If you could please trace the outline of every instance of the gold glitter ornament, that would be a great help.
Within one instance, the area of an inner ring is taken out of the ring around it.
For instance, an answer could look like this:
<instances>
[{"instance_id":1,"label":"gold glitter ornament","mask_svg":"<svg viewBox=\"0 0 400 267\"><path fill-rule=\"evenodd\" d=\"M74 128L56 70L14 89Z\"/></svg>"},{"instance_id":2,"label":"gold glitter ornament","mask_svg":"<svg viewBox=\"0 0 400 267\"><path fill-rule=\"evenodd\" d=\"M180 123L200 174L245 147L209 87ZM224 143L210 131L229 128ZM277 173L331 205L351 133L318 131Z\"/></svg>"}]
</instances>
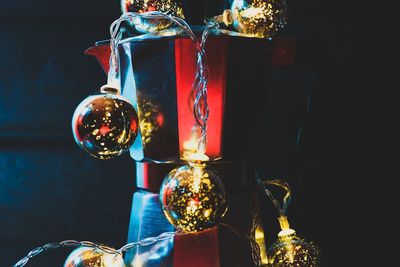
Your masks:
<instances>
[{"instance_id":1,"label":"gold glitter ornament","mask_svg":"<svg viewBox=\"0 0 400 267\"><path fill-rule=\"evenodd\" d=\"M205 162L189 162L188 164L173 170L166 176L160 190L160 199L163 211L168 221L178 229L188 232L197 232L215 226L225 214L227 210L227 204L226 200L225 189L220 179L215 171L206 166Z\"/></svg>"},{"instance_id":2,"label":"gold glitter ornament","mask_svg":"<svg viewBox=\"0 0 400 267\"><path fill-rule=\"evenodd\" d=\"M121 254L115 254L107 253L97 248L85 247L80 247L76 249L69 255L64 264L64 267L125 267L124 259Z\"/></svg>"},{"instance_id":3,"label":"gold glitter ornament","mask_svg":"<svg viewBox=\"0 0 400 267\"><path fill-rule=\"evenodd\" d=\"M311 242L307 242L297 237L295 230L291 229L287 218L285 214L291 199L291 189L289 184L279 179L272 180L267 180L261 181L260 179L264 192L278 210L279 214L278 220L280 225L281 230L278 234L278 239L269 249L267 254L269 266L274 267L316 267L321 266L320 251L318 247ZM267 187L271 185L279 187L285 191L283 199L281 206Z\"/></svg>"},{"instance_id":4,"label":"gold glitter ornament","mask_svg":"<svg viewBox=\"0 0 400 267\"><path fill-rule=\"evenodd\" d=\"M286 0L234 0L231 6L230 12L224 12L220 22L224 22L226 24L233 24L233 27L242 33L251 35L256 37L265 38L271 37L273 36L286 25L287 15L287 9Z\"/></svg>"},{"instance_id":5,"label":"gold glitter ornament","mask_svg":"<svg viewBox=\"0 0 400 267\"><path fill-rule=\"evenodd\" d=\"M117 157L129 149L132 145L137 135L138 125L138 118L133 106L128 101L120 95L110 91L105 91L102 93L98 93L90 96L83 100L75 110L72 121L72 127L74 138L77 144L91 155L99 159L109 159Z\"/></svg>"},{"instance_id":6,"label":"gold glitter ornament","mask_svg":"<svg viewBox=\"0 0 400 267\"><path fill-rule=\"evenodd\" d=\"M281 225L282 230L278 234L278 239L270 248L268 252L269 258L269 266L274 267L316 267L321 266L320 256L320 252L318 247L312 243L308 243L297 236L295 231L289 228L289 224L286 217L282 215L278 219Z\"/></svg>"},{"instance_id":7,"label":"gold glitter ornament","mask_svg":"<svg viewBox=\"0 0 400 267\"><path fill-rule=\"evenodd\" d=\"M121 9L122 13L130 12L139 13L143 13L151 11L159 11L180 18L184 18L181 0L121 0ZM156 19L136 18L132 23L139 32L146 33L155 32L163 30L171 26L171 22L165 19Z\"/></svg>"}]
</instances>

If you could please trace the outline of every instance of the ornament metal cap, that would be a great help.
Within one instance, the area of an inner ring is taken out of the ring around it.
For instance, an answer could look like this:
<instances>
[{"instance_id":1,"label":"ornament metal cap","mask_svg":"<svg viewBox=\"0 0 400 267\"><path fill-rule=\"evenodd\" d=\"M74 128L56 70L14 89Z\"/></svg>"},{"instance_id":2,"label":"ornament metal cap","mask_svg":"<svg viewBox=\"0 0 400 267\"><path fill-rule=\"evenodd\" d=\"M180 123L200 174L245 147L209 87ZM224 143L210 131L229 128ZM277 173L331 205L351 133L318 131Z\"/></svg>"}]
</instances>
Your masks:
<instances>
[{"instance_id":1,"label":"ornament metal cap","mask_svg":"<svg viewBox=\"0 0 400 267\"><path fill-rule=\"evenodd\" d=\"M278 239L281 240L285 240L290 239L296 236L296 231L292 229L283 229L285 230L281 230L278 234Z\"/></svg>"},{"instance_id":2,"label":"ornament metal cap","mask_svg":"<svg viewBox=\"0 0 400 267\"><path fill-rule=\"evenodd\" d=\"M117 88L108 84L101 86L100 91L103 93L108 93L119 94L120 90Z\"/></svg>"},{"instance_id":3,"label":"ornament metal cap","mask_svg":"<svg viewBox=\"0 0 400 267\"><path fill-rule=\"evenodd\" d=\"M223 23L227 26L228 26L232 25L234 21L233 18L232 12L228 9L225 9L222 14L215 16L214 17L210 19L206 19L206 21L211 22Z\"/></svg>"},{"instance_id":4,"label":"ornament metal cap","mask_svg":"<svg viewBox=\"0 0 400 267\"><path fill-rule=\"evenodd\" d=\"M278 238L281 240L284 239L291 238L296 235L296 234L295 230L291 229L287 218L285 215L282 215L278 217L279 225L280 223L281 230L278 234Z\"/></svg>"}]
</instances>

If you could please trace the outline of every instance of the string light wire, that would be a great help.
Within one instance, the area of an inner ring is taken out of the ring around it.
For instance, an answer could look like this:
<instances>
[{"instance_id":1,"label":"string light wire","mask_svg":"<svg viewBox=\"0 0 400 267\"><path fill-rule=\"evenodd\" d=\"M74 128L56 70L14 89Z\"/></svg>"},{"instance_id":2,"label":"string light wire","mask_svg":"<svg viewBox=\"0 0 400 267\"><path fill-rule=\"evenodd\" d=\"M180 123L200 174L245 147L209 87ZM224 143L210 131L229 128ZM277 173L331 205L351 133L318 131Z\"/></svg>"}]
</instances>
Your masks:
<instances>
[{"instance_id":1,"label":"string light wire","mask_svg":"<svg viewBox=\"0 0 400 267\"><path fill-rule=\"evenodd\" d=\"M182 31L187 34L194 44L197 54L197 67L196 76L192 86L193 95L194 95L193 113L197 126L201 129L201 134L198 146L198 150L205 152L207 143L207 124L209 116L209 108L207 99L208 93L207 87L209 76L209 72L205 47L206 41L210 33L214 29L219 29L219 24L211 21L206 21L206 27L201 37L200 41L186 21L183 19L166 14L158 11L153 11L139 14L131 12L124 13L121 17L113 22L110 27L110 33L111 37L110 46L111 50L110 61L110 69L108 75L108 80L109 84L113 84L113 81L118 78L119 72L118 67L119 59L118 46L122 38L122 34L120 30L122 22L127 21L135 22L139 17L140 20L147 19L157 20L166 19L176 26Z\"/></svg>"},{"instance_id":2,"label":"string light wire","mask_svg":"<svg viewBox=\"0 0 400 267\"><path fill-rule=\"evenodd\" d=\"M193 112L196 123L201 131L201 135L198 146L198 150L205 152L207 143L207 123L209 116L209 108L207 99L208 93L207 89L209 73L205 48L206 41L212 30L219 30L219 24L215 21L205 20L206 27L201 36L201 40L199 40L186 21L180 18L176 17L157 11L153 11L139 14L131 12L124 13L121 17L113 22L110 26L110 45L111 53L109 62L110 66L108 74L108 85L113 85L119 91L118 81L119 77L119 59L118 46L122 40L121 24L126 21L130 21L134 22L138 19L167 19L188 35L190 39L194 42L197 54L197 70L195 79L192 88L194 99L193 108ZM176 235L188 234L180 231L173 232L165 232L156 237L149 237L137 242L129 243L118 249L117 249L87 241L66 240L58 243L49 243L31 250L27 255L16 263L13 267L22 267L26 265L30 259L46 251L60 248L84 246L100 250L109 254L122 254L132 248L142 246L148 246L157 242L172 238ZM253 260L256 266L260 266L260 249L258 245L255 241L255 231L259 223L258 209L252 216L252 226L248 235L227 224L221 223L219 225L227 228L237 235L249 241L251 247ZM154 35L154 33L149 33L148 36Z\"/></svg>"},{"instance_id":3,"label":"string light wire","mask_svg":"<svg viewBox=\"0 0 400 267\"><path fill-rule=\"evenodd\" d=\"M80 246L98 249L108 254L118 254L122 255L126 251L135 247L144 246L148 246L157 242L169 239L173 237L178 234L180 235L185 233L177 231L175 232L165 232L156 237L149 237L136 242L129 243L125 245L119 249L115 249L107 246L97 244L89 241L85 241L67 240L57 243L49 243L31 250L27 255L16 263L13 267L22 267L26 265L30 259L44 252L49 250L53 250L59 248L76 247Z\"/></svg>"}]
</instances>

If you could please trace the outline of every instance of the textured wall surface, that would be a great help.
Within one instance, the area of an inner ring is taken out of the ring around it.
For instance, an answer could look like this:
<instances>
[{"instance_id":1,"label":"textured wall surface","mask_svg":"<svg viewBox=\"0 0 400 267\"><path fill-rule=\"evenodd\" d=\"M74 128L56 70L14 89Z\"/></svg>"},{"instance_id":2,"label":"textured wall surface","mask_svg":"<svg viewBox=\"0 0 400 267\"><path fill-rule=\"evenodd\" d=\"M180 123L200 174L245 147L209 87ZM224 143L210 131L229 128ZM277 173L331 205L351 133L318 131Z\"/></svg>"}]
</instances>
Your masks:
<instances>
[{"instance_id":1,"label":"textured wall surface","mask_svg":"<svg viewBox=\"0 0 400 267\"><path fill-rule=\"evenodd\" d=\"M105 75L94 59L84 56L82 52L96 41L108 38L108 26L119 14L119 1L25 1L0 1L0 245L0 266L10 266L32 248L45 243L67 239L90 240L117 246L124 244L127 237L131 201L134 188L134 164L128 155L107 162L96 160L77 148L71 135L70 122L74 109L81 100L105 83ZM266 178L282 178L291 182L295 193L293 206L290 211L292 221L305 236L319 242L329 256L330 238L320 226L331 221L330 213L322 210L317 216L314 212L316 200L321 205L330 203L329 186L332 176L328 170L331 166L332 130L335 126L334 120L325 117L327 107L323 105L330 92L336 89L328 74L334 68L320 62L336 56L343 57L341 52L346 50L345 43L336 41L327 16L333 12L317 5L317 1L306 0L302 1L288 1L293 10L290 22L283 36L298 37L296 66L273 69L271 89L265 103L265 119L261 122L259 155L257 162L259 173ZM33 260L29 266L45 266L40 263L47 262L46 266L61 266L67 251L52 252ZM221 8L228 5L222 1L214 1L204 9L206 14L217 14ZM201 22L202 12L185 0L185 5L197 11L188 16L195 23ZM275 212L266 202L265 219L274 222Z\"/></svg>"}]
</instances>

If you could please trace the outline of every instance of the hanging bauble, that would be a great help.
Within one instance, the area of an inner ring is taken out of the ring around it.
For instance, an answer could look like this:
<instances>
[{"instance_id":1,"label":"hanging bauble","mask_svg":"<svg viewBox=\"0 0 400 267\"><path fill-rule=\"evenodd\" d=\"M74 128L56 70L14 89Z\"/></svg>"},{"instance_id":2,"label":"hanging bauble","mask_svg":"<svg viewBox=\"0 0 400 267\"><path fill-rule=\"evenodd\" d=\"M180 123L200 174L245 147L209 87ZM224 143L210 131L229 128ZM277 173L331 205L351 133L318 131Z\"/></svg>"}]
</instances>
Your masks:
<instances>
[{"instance_id":1,"label":"hanging bauble","mask_svg":"<svg viewBox=\"0 0 400 267\"><path fill-rule=\"evenodd\" d=\"M116 157L120 155L131 147L137 135L138 125L138 117L133 107L128 101L120 95L106 89L103 92L92 95L83 100L76 109L72 121L73 134L77 144L91 155L100 159L108 159Z\"/></svg>"},{"instance_id":2,"label":"hanging bauble","mask_svg":"<svg viewBox=\"0 0 400 267\"><path fill-rule=\"evenodd\" d=\"M303 267L305 266L310 267L314 267L321 266L319 249L314 244L306 242L298 237L294 233L290 235L278 237L278 239L271 247L268 252L270 265L276 267L284 267L288 266Z\"/></svg>"},{"instance_id":3,"label":"hanging bauble","mask_svg":"<svg viewBox=\"0 0 400 267\"><path fill-rule=\"evenodd\" d=\"M316 267L321 266L320 251L318 247L312 243L307 242L297 236L295 231L289 228L289 225L285 216L282 216L279 218L281 225L285 225L281 231L279 232L277 241L271 246L268 252L270 266L275 267Z\"/></svg>"},{"instance_id":4,"label":"hanging bauble","mask_svg":"<svg viewBox=\"0 0 400 267\"><path fill-rule=\"evenodd\" d=\"M197 162L191 162L181 167L176 168L169 173L164 180L160 190L160 199L164 213L169 222L177 228L186 232L197 232L215 226L225 214L227 210L227 204L224 186L215 171L207 167L205 163Z\"/></svg>"},{"instance_id":5,"label":"hanging bauble","mask_svg":"<svg viewBox=\"0 0 400 267\"><path fill-rule=\"evenodd\" d=\"M182 0L121 0L121 7L122 13L130 12L139 13L143 13L151 11L159 11L177 17L184 18L182 6ZM139 32L146 33L160 31L170 27L172 23L168 20L164 19L153 19L141 18L137 17L132 23Z\"/></svg>"},{"instance_id":6,"label":"hanging bauble","mask_svg":"<svg viewBox=\"0 0 400 267\"><path fill-rule=\"evenodd\" d=\"M64 267L125 267L124 259L121 254L107 253L97 248L87 247L80 247L76 249L69 255L64 264Z\"/></svg>"},{"instance_id":7,"label":"hanging bauble","mask_svg":"<svg viewBox=\"0 0 400 267\"><path fill-rule=\"evenodd\" d=\"M231 6L230 12L224 12L224 17L223 21L226 24L233 24L233 27L242 33L251 35L257 37L265 38L273 36L286 25L287 15L287 9L286 0L234 0Z\"/></svg>"}]
</instances>

